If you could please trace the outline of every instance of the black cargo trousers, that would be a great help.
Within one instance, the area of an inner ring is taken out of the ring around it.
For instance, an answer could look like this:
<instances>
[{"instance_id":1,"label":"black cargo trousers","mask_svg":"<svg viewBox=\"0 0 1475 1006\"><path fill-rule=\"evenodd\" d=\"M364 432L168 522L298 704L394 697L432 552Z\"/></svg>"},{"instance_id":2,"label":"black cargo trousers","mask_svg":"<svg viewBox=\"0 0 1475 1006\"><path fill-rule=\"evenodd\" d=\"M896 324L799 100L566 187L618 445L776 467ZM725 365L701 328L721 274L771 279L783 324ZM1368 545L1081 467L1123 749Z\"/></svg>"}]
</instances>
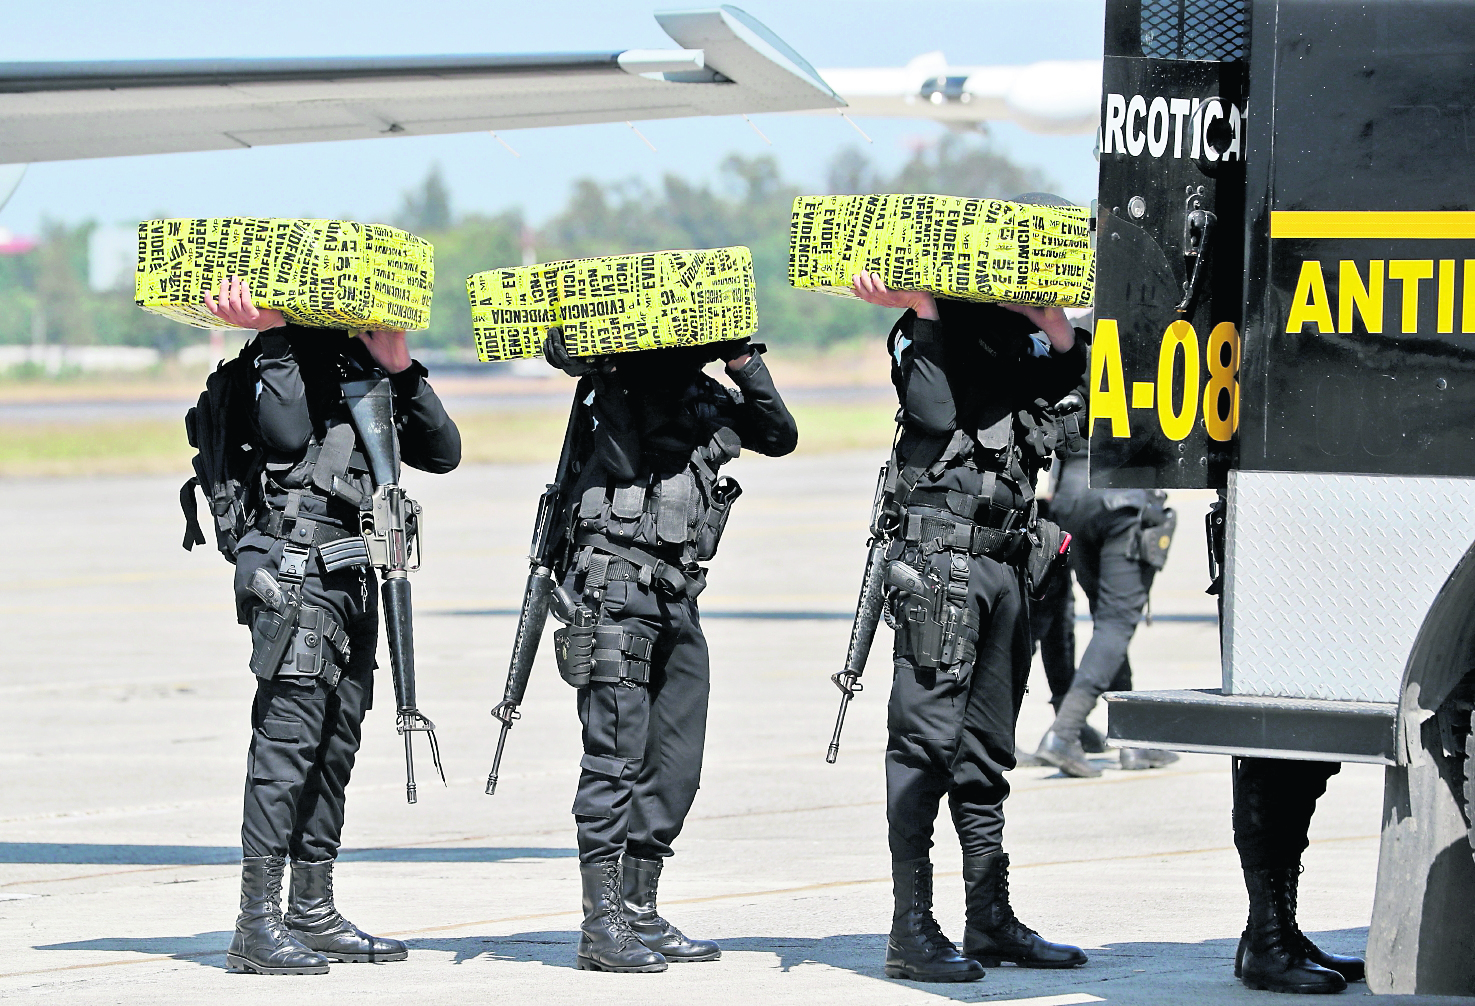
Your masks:
<instances>
[{"instance_id":1,"label":"black cargo trousers","mask_svg":"<svg viewBox=\"0 0 1475 1006\"><path fill-rule=\"evenodd\" d=\"M1003 804L1011 789L1004 773L1015 767L1015 728L1030 667L1031 649L1028 602L1020 569L982 556L944 551L931 555L926 564L946 582L953 562L967 564L967 605L980 621L974 662L956 665L957 674L920 667L898 632L894 661L893 686L888 706L888 743L886 757L888 840L893 861L927 857L941 800L946 794L964 855L981 857L1001 850L1004 825Z\"/></svg>"},{"instance_id":2,"label":"black cargo trousers","mask_svg":"<svg viewBox=\"0 0 1475 1006\"><path fill-rule=\"evenodd\" d=\"M277 675L269 680L259 678L251 716L252 732L248 755L242 834L243 857L288 857L297 862L327 862L336 858L344 822L345 792L359 747L363 720L372 703L378 630L378 593L374 571L367 567L352 567L327 574L315 553L301 588L304 603L325 608L349 636L350 657L336 685L327 685L323 679ZM254 625L263 602L247 587L254 571L262 566L277 575L285 542L254 530L243 537L236 560L235 589L238 617L243 624Z\"/></svg>"},{"instance_id":3,"label":"black cargo trousers","mask_svg":"<svg viewBox=\"0 0 1475 1006\"><path fill-rule=\"evenodd\" d=\"M695 597L670 597L657 586L646 586L634 580L613 580L607 584L598 609L598 625L613 625L652 642L648 683L593 682L577 691L577 706L582 728L584 754L573 807L581 862L600 862L619 858L623 854L651 860L669 857L700 785L709 695L709 656ZM582 574L570 573L564 584L577 594L582 588ZM594 599L586 596L583 602L593 609Z\"/></svg>"}]
</instances>

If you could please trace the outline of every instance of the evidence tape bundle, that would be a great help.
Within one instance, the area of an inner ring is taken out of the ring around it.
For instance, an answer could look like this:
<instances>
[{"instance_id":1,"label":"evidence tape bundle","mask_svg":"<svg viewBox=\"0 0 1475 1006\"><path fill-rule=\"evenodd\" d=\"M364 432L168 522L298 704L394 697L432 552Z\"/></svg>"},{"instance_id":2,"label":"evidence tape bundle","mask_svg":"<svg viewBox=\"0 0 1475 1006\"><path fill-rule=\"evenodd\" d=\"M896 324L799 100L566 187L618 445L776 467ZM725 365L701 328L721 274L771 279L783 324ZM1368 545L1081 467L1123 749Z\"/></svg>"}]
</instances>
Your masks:
<instances>
[{"instance_id":1,"label":"evidence tape bundle","mask_svg":"<svg viewBox=\"0 0 1475 1006\"><path fill-rule=\"evenodd\" d=\"M1081 306L1091 303L1095 266L1089 231L1089 212L1085 207L1029 205L998 200L929 195L835 195L797 197L791 218L789 277L792 286L852 297L851 276L861 272L877 272L889 288L922 290L954 299L988 302L1006 301L1046 306Z\"/></svg>"},{"instance_id":2,"label":"evidence tape bundle","mask_svg":"<svg viewBox=\"0 0 1475 1006\"><path fill-rule=\"evenodd\" d=\"M422 329L429 325L434 278L433 249L430 242L385 225L314 219L231 218L154 220L140 223L135 302L142 308L195 327L218 328L223 324L202 307L203 292L217 290L223 277L236 274L248 282L255 306L280 310L289 321L308 326L350 329Z\"/></svg>"},{"instance_id":3,"label":"evidence tape bundle","mask_svg":"<svg viewBox=\"0 0 1475 1006\"><path fill-rule=\"evenodd\" d=\"M744 337L757 331L756 287L750 250L744 245L704 250L684 250L586 258L476 273L467 282L478 359L487 362L539 356L548 327L560 325L572 354L594 356L646 349L688 346Z\"/></svg>"}]
</instances>

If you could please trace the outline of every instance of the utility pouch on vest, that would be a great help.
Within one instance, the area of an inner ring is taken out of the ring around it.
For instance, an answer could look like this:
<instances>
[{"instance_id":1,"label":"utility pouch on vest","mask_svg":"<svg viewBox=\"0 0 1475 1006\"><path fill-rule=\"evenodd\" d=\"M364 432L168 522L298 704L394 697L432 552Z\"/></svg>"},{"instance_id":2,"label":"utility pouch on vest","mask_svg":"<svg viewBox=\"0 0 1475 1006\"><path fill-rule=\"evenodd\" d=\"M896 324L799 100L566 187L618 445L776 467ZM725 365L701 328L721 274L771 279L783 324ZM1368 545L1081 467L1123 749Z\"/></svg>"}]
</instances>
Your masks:
<instances>
[{"instance_id":1,"label":"utility pouch on vest","mask_svg":"<svg viewBox=\"0 0 1475 1006\"><path fill-rule=\"evenodd\" d=\"M1030 595L1035 600L1042 599L1052 577L1060 574L1068 560L1071 536L1051 521L1041 519L1036 522L1031 538L1031 548L1026 564L1026 573Z\"/></svg>"},{"instance_id":2,"label":"utility pouch on vest","mask_svg":"<svg viewBox=\"0 0 1475 1006\"><path fill-rule=\"evenodd\" d=\"M707 561L715 556L730 513L732 504L742 494L742 488L736 480L728 476L721 476L712 486L710 504L703 520L697 531L696 560Z\"/></svg>"},{"instance_id":3,"label":"utility pouch on vest","mask_svg":"<svg viewBox=\"0 0 1475 1006\"><path fill-rule=\"evenodd\" d=\"M693 479L685 470L660 481L656 509L656 531L659 542L670 544L681 545L687 543L695 507L696 487Z\"/></svg>"},{"instance_id":4,"label":"utility pouch on vest","mask_svg":"<svg viewBox=\"0 0 1475 1006\"><path fill-rule=\"evenodd\" d=\"M583 688L588 686L594 666L595 632L596 615L582 604L575 609L572 623L558 629L553 634L555 658L560 676L572 687Z\"/></svg>"}]
</instances>

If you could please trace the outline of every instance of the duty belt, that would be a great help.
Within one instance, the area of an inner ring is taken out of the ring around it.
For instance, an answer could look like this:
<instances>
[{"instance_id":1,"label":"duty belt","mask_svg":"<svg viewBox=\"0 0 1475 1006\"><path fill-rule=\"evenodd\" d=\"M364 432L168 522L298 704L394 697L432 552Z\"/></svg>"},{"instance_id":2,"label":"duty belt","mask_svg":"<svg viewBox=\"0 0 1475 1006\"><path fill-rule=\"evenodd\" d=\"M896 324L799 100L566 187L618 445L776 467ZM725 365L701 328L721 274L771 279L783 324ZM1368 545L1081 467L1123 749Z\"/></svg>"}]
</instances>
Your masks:
<instances>
[{"instance_id":1,"label":"duty belt","mask_svg":"<svg viewBox=\"0 0 1475 1006\"><path fill-rule=\"evenodd\" d=\"M351 537L360 537L360 533L309 515L300 515L294 518L288 517L281 511L270 509L257 520L256 528L269 536L306 545L322 546L332 542Z\"/></svg>"},{"instance_id":2,"label":"duty belt","mask_svg":"<svg viewBox=\"0 0 1475 1006\"><path fill-rule=\"evenodd\" d=\"M673 597L686 595L689 584L680 566L664 560L644 549L632 545L615 543L602 534L585 531L576 537L576 548L582 549L591 547L612 557L605 571L605 579L632 579L647 587L656 586ZM624 575L609 576L609 570L635 570L634 576Z\"/></svg>"},{"instance_id":3,"label":"duty belt","mask_svg":"<svg viewBox=\"0 0 1475 1006\"><path fill-rule=\"evenodd\" d=\"M1027 533L1022 530L1002 530L915 513L907 513L905 520L903 537L907 542L921 546L923 551L929 554L945 550L982 556L1001 562L1010 562L1018 556L1027 542Z\"/></svg>"},{"instance_id":4,"label":"duty belt","mask_svg":"<svg viewBox=\"0 0 1475 1006\"><path fill-rule=\"evenodd\" d=\"M287 510L268 509L257 521L256 528L265 534L284 541L300 549L304 558L314 547L322 561L325 571L330 573L353 566L367 566L369 562L367 546L360 533L316 517L295 512L300 505L300 491L290 492Z\"/></svg>"}]
</instances>

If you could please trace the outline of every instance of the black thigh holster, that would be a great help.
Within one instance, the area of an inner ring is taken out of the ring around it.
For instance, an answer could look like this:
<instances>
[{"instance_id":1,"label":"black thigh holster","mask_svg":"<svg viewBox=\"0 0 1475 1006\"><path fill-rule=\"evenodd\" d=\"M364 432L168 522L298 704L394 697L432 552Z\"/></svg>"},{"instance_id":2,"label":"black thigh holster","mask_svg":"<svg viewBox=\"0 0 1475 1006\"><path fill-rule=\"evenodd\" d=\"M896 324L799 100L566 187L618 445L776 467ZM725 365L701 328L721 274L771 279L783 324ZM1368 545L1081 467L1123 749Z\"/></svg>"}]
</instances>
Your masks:
<instances>
[{"instance_id":1,"label":"black thigh holster","mask_svg":"<svg viewBox=\"0 0 1475 1006\"><path fill-rule=\"evenodd\" d=\"M276 678L323 679L325 686L335 686L349 657L350 649L347 634L326 608L301 603L295 609L283 614L264 608L258 611L251 625L253 648L250 668L256 676L264 680ZM283 633L291 633L293 638L281 649L280 638ZM276 652L282 653L280 660L272 659Z\"/></svg>"},{"instance_id":2,"label":"black thigh holster","mask_svg":"<svg viewBox=\"0 0 1475 1006\"><path fill-rule=\"evenodd\" d=\"M584 688L594 683L627 683L632 686L648 684L650 677L650 659L654 644L651 639L633 634L618 625L582 625L574 624L557 629L554 634L555 655L560 675L574 688Z\"/></svg>"},{"instance_id":3,"label":"black thigh holster","mask_svg":"<svg viewBox=\"0 0 1475 1006\"><path fill-rule=\"evenodd\" d=\"M891 603L897 635L897 652L912 659L919 667L954 675L960 674L965 666L974 663L980 624L978 615L968 606L969 565L964 555L951 556L946 583L934 573L924 573L924 585L919 592L895 591Z\"/></svg>"}]
</instances>

